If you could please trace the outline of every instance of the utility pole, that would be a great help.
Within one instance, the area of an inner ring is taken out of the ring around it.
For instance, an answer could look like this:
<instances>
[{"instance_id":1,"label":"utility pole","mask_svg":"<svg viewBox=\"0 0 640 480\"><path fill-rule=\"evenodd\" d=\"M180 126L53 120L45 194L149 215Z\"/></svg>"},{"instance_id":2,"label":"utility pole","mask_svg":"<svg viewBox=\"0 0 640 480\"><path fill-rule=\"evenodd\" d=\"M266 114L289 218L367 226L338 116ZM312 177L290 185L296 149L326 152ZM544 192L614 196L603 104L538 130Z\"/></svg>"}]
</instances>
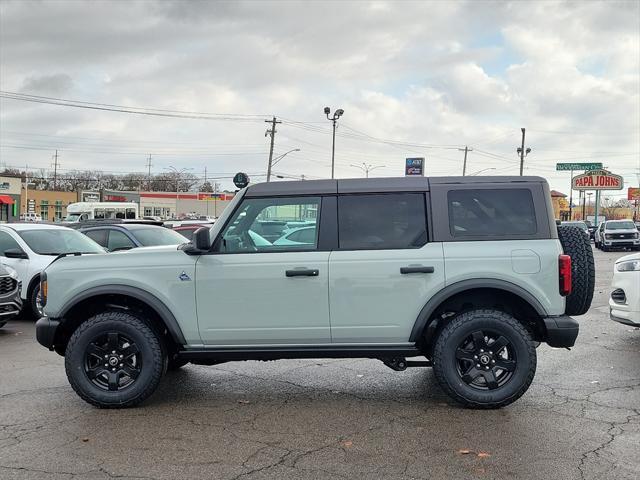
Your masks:
<instances>
[{"instance_id":1,"label":"utility pole","mask_svg":"<svg viewBox=\"0 0 640 480\"><path fill-rule=\"evenodd\" d=\"M526 148L525 150L525 128L521 128L522 136L522 140L521 147L517 147L517 152L520 156L520 176L523 176L524 161L524 157L528 155L531 151L531 148Z\"/></svg>"},{"instance_id":2,"label":"utility pole","mask_svg":"<svg viewBox=\"0 0 640 480\"><path fill-rule=\"evenodd\" d=\"M265 137L270 135L270 151L269 156L267 173L267 177L266 181L269 182L271 177L271 172L273 156L275 135L276 133L276 124L282 123L281 121L277 121L276 117L274 115L272 120L265 120L266 123L271 123L271 128L266 130Z\"/></svg>"},{"instance_id":3,"label":"utility pole","mask_svg":"<svg viewBox=\"0 0 640 480\"><path fill-rule=\"evenodd\" d=\"M152 160L152 156L153 155L149 154L146 166L148 169L148 179L147 190L150 191L151 189L151 174Z\"/></svg>"},{"instance_id":4,"label":"utility pole","mask_svg":"<svg viewBox=\"0 0 640 480\"><path fill-rule=\"evenodd\" d=\"M467 155L469 151L473 151L473 149L472 148L468 148L466 145L464 149L457 149L460 151L464 151L463 174L462 172L463 177L464 176L466 175L467 159Z\"/></svg>"},{"instance_id":5,"label":"utility pole","mask_svg":"<svg viewBox=\"0 0 640 480\"><path fill-rule=\"evenodd\" d=\"M209 213L209 199L205 197L206 207L206 214L208 217ZM205 165L204 172L204 185L208 184L207 183L207 168Z\"/></svg>"},{"instance_id":6,"label":"utility pole","mask_svg":"<svg viewBox=\"0 0 640 480\"><path fill-rule=\"evenodd\" d=\"M58 152L59 151L55 150L54 161L53 165L54 169L54 191L57 190L57 169L59 165L58 162Z\"/></svg>"}]
</instances>

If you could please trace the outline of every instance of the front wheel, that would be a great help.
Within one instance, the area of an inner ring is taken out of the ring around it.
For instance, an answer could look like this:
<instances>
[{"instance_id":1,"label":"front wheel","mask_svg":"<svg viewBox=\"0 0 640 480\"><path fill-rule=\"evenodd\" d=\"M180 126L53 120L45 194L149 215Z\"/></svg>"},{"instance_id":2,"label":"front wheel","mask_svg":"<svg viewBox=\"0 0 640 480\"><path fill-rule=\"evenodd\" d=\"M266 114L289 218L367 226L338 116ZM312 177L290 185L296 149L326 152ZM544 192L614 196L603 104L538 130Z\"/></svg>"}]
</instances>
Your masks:
<instances>
[{"instance_id":1,"label":"front wheel","mask_svg":"<svg viewBox=\"0 0 640 480\"><path fill-rule=\"evenodd\" d=\"M44 315L42 301L40 286L40 281L36 282L28 296L28 314L32 319L36 320L40 318Z\"/></svg>"},{"instance_id":2,"label":"front wheel","mask_svg":"<svg viewBox=\"0 0 640 480\"><path fill-rule=\"evenodd\" d=\"M436 340L433 357L433 366L436 377L440 385L447 394L465 407L481 409L488 409L504 407L515 401L527 391L534 377L536 369L536 349L530 335L523 325L510 315L503 312L491 310L474 310L459 315L443 328Z\"/></svg>"},{"instance_id":3,"label":"front wheel","mask_svg":"<svg viewBox=\"0 0 640 480\"><path fill-rule=\"evenodd\" d=\"M166 369L167 361L161 342L156 333L143 321L127 312L110 311L97 314L79 326L70 338L65 355L65 368L69 382L78 395L87 402L100 408L123 408L137 405L150 396L156 389Z\"/></svg>"}]
</instances>

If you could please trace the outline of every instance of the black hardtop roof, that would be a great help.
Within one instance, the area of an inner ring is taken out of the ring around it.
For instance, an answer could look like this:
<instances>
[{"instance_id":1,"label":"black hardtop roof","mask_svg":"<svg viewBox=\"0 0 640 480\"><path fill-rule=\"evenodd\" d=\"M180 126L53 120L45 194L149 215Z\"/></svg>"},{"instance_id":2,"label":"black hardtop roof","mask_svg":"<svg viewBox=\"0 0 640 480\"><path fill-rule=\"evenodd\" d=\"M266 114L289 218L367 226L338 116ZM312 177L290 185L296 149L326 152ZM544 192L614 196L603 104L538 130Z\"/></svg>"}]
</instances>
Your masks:
<instances>
[{"instance_id":1,"label":"black hardtop roof","mask_svg":"<svg viewBox=\"0 0 640 480\"><path fill-rule=\"evenodd\" d=\"M513 183L547 183L544 178L536 176L459 176L437 177L388 177L384 178L321 180L291 181L283 181L253 184L247 187L246 197L258 197L278 195L314 195L345 193L383 193L405 191L430 191L430 185L462 184L466 185L494 183L498 184Z\"/></svg>"}]
</instances>

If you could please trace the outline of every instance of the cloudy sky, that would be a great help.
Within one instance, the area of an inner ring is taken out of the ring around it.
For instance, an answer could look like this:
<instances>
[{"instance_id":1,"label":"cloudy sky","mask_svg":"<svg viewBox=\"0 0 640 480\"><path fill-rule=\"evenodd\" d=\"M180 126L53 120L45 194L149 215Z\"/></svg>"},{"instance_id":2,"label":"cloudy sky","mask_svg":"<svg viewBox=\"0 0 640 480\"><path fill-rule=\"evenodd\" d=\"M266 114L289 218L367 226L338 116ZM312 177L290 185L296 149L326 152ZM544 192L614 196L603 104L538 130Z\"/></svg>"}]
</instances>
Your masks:
<instances>
[{"instance_id":1,"label":"cloudy sky","mask_svg":"<svg viewBox=\"0 0 640 480\"><path fill-rule=\"evenodd\" d=\"M526 144L533 150L525 161L525 174L545 175L556 189L568 192L569 174L554 171L558 161L598 161L625 178L627 185L638 185L640 170L640 1L526 2L439 1L427 2L350 2L76 1L0 1L0 87L1 91L76 101L131 107L147 113L199 112L177 117L127 113L0 99L0 161L7 166L49 167L54 150L58 148L62 169L86 169L119 172L144 171L149 153L156 173L167 167L188 168L198 176L219 177L223 187L231 187L228 177L238 171L248 172L255 182L264 179L268 155L265 119L277 115L276 155L296 148L273 168L282 176L318 178L330 177L331 128L322 107L344 108L336 139L336 177L362 177L363 171L350 165L372 165L371 176L403 176L404 157L425 157L429 175L462 174L463 146L470 146L467 173L518 174L520 127L527 128Z\"/></svg>"}]
</instances>

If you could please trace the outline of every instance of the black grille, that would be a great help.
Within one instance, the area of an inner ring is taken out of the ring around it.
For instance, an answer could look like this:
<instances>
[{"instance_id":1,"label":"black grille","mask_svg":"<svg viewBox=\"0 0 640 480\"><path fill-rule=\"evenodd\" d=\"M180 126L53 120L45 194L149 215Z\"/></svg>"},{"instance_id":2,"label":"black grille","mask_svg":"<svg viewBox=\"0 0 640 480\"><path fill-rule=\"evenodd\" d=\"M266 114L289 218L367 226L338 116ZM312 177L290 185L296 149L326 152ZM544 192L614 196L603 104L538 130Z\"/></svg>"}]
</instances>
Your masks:
<instances>
[{"instance_id":1,"label":"black grille","mask_svg":"<svg viewBox=\"0 0 640 480\"><path fill-rule=\"evenodd\" d=\"M635 238L635 234L631 233L626 233L628 234L611 234L613 239L620 239Z\"/></svg>"},{"instance_id":2,"label":"black grille","mask_svg":"<svg viewBox=\"0 0 640 480\"><path fill-rule=\"evenodd\" d=\"M626 296L624 290L620 289L616 289L611 293L611 297L615 303L623 304L626 303Z\"/></svg>"},{"instance_id":3,"label":"black grille","mask_svg":"<svg viewBox=\"0 0 640 480\"><path fill-rule=\"evenodd\" d=\"M0 295L4 295L14 291L17 287L17 281L10 277L0 277Z\"/></svg>"}]
</instances>

